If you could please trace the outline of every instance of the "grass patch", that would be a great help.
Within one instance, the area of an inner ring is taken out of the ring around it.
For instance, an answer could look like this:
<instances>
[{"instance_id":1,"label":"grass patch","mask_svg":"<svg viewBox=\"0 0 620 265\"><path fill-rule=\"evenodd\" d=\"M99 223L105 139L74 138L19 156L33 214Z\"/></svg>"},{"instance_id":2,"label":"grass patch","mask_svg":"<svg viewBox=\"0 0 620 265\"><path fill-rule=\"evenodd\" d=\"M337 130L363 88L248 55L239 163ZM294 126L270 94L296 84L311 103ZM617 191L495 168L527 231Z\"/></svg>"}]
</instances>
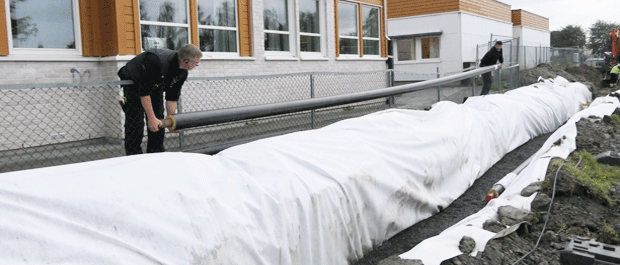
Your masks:
<instances>
[{"instance_id":1,"label":"grass patch","mask_svg":"<svg viewBox=\"0 0 620 265\"><path fill-rule=\"evenodd\" d=\"M594 156L586 151L582 151L578 152L573 152L569 157L567 161L562 168L566 173L574 177L581 183L588 188L595 194L605 199L610 205L614 205L615 203L609 195L609 190L616 184L620 182L620 168L615 166L611 166L598 163ZM561 165L561 161L557 160L552 162L553 168L557 169ZM551 184L543 182L543 186ZM580 159L581 156L581 161L579 165L577 165Z\"/></svg>"}]
</instances>

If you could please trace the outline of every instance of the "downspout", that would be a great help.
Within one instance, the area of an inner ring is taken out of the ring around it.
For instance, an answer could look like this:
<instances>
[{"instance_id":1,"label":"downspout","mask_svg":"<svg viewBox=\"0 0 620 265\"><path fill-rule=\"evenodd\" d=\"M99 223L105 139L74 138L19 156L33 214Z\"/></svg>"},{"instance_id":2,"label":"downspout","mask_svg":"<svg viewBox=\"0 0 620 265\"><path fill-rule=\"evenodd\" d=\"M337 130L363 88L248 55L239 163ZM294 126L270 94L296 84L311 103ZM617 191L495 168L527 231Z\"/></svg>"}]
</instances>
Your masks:
<instances>
[{"instance_id":1,"label":"downspout","mask_svg":"<svg viewBox=\"0 0 620 265\"><path fill-rule=\"evenodd\" d=\"M384 27L384 36L389 42L390 38L388 37L387 28L388 19L387 16L387 8L386 4L387 0L383 0L383 8L384 22L385 20Z\"/></svg>"},{"instance_id":2,"label":"downspout","mask_svg":"<svg viewBox=\"0 0 620 265\"><path fill-rule=\"evenodd\" d=\"M388 63L390 59L390 55L388 52L390 48L390 46L389 48L390 43L389 41L392 40L388 37L387 26L388 22L387 13L387 8L386 4L387 0L383 0L382 6L383 5L384 27L384 37L385 37L387 42L388 42L388 51L386 51L388 59ZM393 64L392 62L392 66L388 66L389 69L393 69ZM392 57L392 61L393 63L393 59ZM389 62L388 65L390 65Z\"/></svg>"}]
</instances>

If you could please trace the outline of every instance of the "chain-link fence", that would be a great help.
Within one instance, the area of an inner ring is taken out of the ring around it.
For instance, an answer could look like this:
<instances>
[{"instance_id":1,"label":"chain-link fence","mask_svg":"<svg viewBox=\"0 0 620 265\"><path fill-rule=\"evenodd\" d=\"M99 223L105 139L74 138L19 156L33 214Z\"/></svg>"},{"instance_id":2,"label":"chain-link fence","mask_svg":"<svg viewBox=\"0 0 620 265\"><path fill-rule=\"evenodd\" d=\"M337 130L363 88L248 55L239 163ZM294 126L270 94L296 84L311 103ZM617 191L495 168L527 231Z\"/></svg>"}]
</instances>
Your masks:
<instances>
[{"instance_id":1,"label":"chain-link fence","mask_svg":"<svg viewBox=\"0 0 620 265\"><path fill-rule=\"evenodd\" d=\"M116 81L112 82L57 84L0 85L0 172L4 172L95 160L125 155L124 142L124 132L125 114L119 104L122 94L120 85L131 81ZM297 131L323 127L340 120L355 117L390 108L427 109L434 103L444 99L460 103L468 96L479 94L481 82L479 77L464 80L443 86L385 98L308 111L193 128L165 134L165 147L167 151L187 151L214 153L227 147L261 138ZM178 112L191 112L293 101L312 98L326 97L385 88L394 85L394 70L358 73L306 73L282 75L208 78L190 78L184 85L181 98L178 103ZM518 66L493 72L496 87L490 93L499 93L518 86ZM146 136L141 147L146 148ZM397 74L416 74L401 72ZM504 86L506 79L509 86Z\"/></svg>"}]
</instances>

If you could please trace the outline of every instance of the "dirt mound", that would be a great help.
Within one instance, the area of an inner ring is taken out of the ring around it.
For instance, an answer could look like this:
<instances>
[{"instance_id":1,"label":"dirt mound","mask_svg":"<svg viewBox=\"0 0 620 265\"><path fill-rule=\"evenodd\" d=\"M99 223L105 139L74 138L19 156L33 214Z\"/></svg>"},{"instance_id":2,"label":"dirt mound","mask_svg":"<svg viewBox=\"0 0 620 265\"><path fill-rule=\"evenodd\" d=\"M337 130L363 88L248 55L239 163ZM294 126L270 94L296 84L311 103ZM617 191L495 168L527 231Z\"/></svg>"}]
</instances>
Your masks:
<instances>
[{"instance_id":1,"label":"dirt mound","mask_svg":"<svg viewBox=\"0 0 620 265\"><path fill-rule=\"evenodd\" d=\"M570 67L565 69L555 68L548 64L541 64L533 68L525 69L520 69L520 81L522 86L530 85L538 82L538 77L547 78L554 78L558 76L561 76L572 82L579 82L587 85L594 94L594 97L605 96L613 91L607 87L601 87L602 75L598 70L590 66Z\"/></svg>"},{"instance_id":2,"label":"dirt mound","mask_svg":"<svg viewBox=\"0 0 620 265\"><path fill-rule=\"evenodd\" d=\"M612 155L620 153L620 115L620 108L613 115L600 118L584 118L577 123L578 135L576 140L577 148L566 161L559 159L550 162L545 181L539 184L539 192L532 204L532 216L516 221L524 221L517 230L504 237L489 241L484 251L475 257L464 254L443 262L442 265L463 264L475 265L480 264L512 264L519 261L523 264L560 264L560 253L573 238L595 240L600 243L616 246L620 245L620 238L618 234L620 228L620 167L599 164L594 156L609 151ZM549 205L553 196L552 212L548 215ZM505 223L499 210L500 222Z\"/></svg>"}]
</instances>

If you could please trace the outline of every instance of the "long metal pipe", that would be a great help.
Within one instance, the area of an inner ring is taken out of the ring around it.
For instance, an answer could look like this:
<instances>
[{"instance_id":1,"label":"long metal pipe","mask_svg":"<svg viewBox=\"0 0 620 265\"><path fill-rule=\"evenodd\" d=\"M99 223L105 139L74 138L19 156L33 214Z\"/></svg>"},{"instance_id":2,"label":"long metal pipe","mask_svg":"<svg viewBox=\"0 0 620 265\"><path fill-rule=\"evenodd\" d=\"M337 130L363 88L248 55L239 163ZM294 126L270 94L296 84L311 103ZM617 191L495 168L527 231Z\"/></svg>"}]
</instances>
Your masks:
<instances>
[{"instance_id":1,"label":"long metal pipe","mask_svg":"<svg viewBox=\"0 0 620 265\"><path fill-rule=\"evenodd\" d=\"M232 108L220 109L196 112L180 113L168 116L163 122L165 127L171 130L176 130L243 120L298 112L330 107L375 99L412 92L435 87L468 78L499 69L499 65L494 65L442 78L430 80L409 84L381 89L350 94L327 97L306 99L294 101Z\"/></svg>"}]
</instances>

